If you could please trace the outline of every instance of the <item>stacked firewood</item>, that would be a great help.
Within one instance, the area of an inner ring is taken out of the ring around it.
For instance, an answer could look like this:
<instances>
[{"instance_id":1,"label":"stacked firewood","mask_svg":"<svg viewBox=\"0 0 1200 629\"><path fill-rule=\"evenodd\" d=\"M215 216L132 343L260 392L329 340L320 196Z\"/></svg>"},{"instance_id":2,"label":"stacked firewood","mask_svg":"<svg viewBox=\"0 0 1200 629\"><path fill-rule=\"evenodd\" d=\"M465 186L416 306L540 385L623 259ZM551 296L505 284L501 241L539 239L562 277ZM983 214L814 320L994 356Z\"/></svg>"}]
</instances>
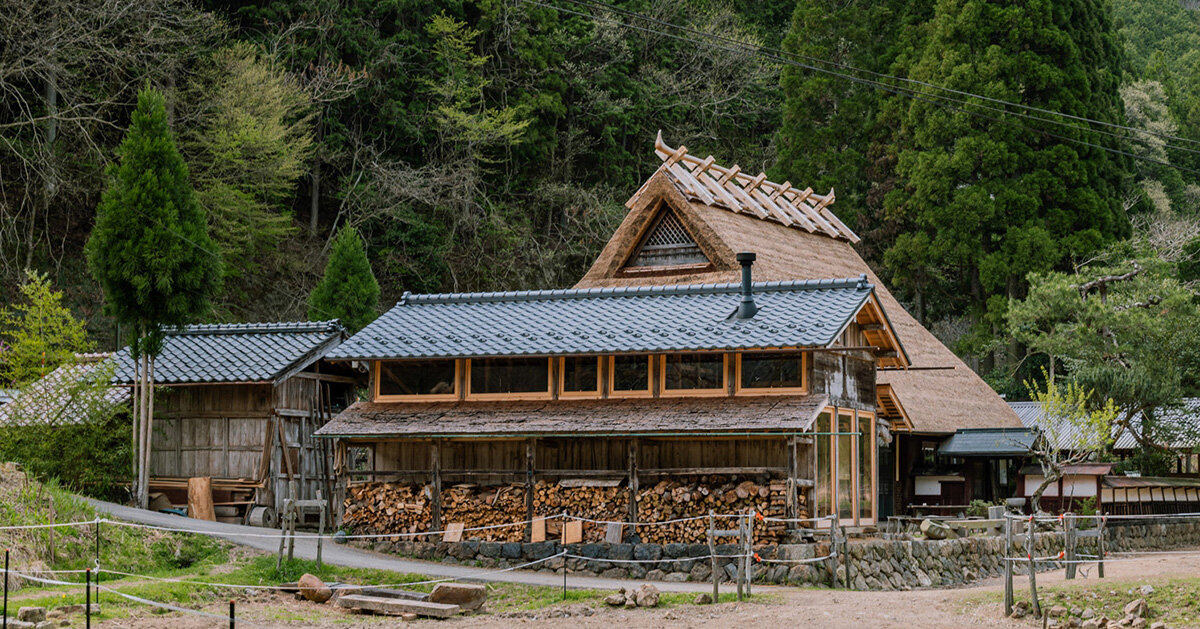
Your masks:
<instances>
[{"instance_id":1,"label":"stacked firewood","mask_svg":"<svg viewBox=\"0 0 1200 629\"><path fill-rule=\"evenodd\" d=\"M644 522L661 522L696 516L706 516L711 511L717 514L736 514L754 511L764 516L786 518L786 482L772 481L763 485L747 479L740 481L718 476L691 476L659 482L638 492L638 520ZM645 543L706 542L707 519L661 525L638 526L638 536ZM784 523L756 521L754 525L755 543L783 541L788 525ZM718 518L715 523L717 529L731 529L737 527L734 519ZM807 517L802 494L799 517Z\"/></svg>"},{"instance_id":2,"label":"stacked firewood","mask_svg":"<svg viewBox=\"0 0 1200 629\"><path fill-rule=\"evenodd\" d=\"M462 523L468 528L492 526L522 522L527 519L525 489L523 484L480 487L473 485L457 485L442 489L442 517L443 527L450 523ZM482 530L464 532L462 538L489 541L523 541L526 526L514 525Z\"/></svg>"},{"instance_id":3,"label":"stacked firewood","mask_svg":"<svg viewBox=\"0 0 1200 629\"><path fill-rule=\"evenodd\" d=\"M378 482L350 485L348 488L343 519L346 527L358 534L411 533L426 531L430 522L431 488L426 485L406 485Z\"/></svg>"},{"instance_id":4,"label":"stacked firewood","mask_svg":"<svg viewBox=\"0 0 1200 629\"><path fill-rule=\"evenodd\" d=\"M564 487L557 482L539 481L535 484L534 503L535 515L551 518L546 521L547 538L558 538L561 534L562 519L553 517L563 514L596 521L627 522L629 515L629 488L616 486L598 486ZM585 521L583 528L583 541L597 542L604 541L606 530L604 525Z\"/></svg>"}]
</instances>

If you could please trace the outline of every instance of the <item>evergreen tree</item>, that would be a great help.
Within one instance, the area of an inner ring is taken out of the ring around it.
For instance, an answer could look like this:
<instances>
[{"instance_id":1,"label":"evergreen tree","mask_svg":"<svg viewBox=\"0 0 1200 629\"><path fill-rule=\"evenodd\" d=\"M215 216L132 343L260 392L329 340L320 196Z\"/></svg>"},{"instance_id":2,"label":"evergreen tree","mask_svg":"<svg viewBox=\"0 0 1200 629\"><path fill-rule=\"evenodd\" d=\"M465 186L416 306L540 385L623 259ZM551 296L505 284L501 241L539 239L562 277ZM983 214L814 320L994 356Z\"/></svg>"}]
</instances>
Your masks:
<instances>
[{"instance_id":1,"label":"evergreen tree","mask_svg":"<svg viewBox=\"0 0 1200 629\"><path fill-rule=\"evenodd\" d=\"M913 99L905 113L904 124L912 144L901 151L898 167L907 193L891 200L892 209L906 213L930 235L932 259L944 268L956 268L949 291L964 296L959 307L971 314L979 341L973 349L984 355L983 370L990 369L991 340L1000 326L1009 298L1023 297L1026 274L1060 268L1129 232L1120 194L1127 180L1125 163L1101 149L1010 124L1018 119L1000 114L993 121ZM937 4L926 44L910 76L941 86L1103 121L1120 122L1121 110L1118 81L1122 58L1104 1L1092 0L999 2L988 0L943 0ZM1087 129L1044 125L1047 132L1096 145L1112 145L1112 141ZM1021 119L1023 126L1038 124Z\"/></svg>"},{"instance_id":2,"label":"evergreen tree","mask_svg":"<svg viewBox=\"0 0 1200 629\"><path fill-rule=\"evenodd\" d=\"M140 388L137 401L139 466L138 503L146 507L151 424L153 409L153 363L162 341L161 327L188 324L210 309L210 297L220 284L221 264L207 230L207 223L188 177L188 171L168 127L164 97L149 86L140 92L130 127L118 149L118 160L109 168L109 183L97 208L97 221L86 247L88 264L105 293L105 311L129 330L131 354L139 361Z\"/></svg>"},{"instance_id":3,"label":"evergreen tree","mask_svg":"<svg viewBox=\"0 0 1200 629\"><path fill-rule=\"evenodd\" d=\"M83 322L75 318L62 302L63 294L53 289L46 275L27 270L25 283L19 288L23 299L14 305L0 310L0 360L0 383L6 386L21 387L46 375L62 364L72 361L76 352L89 351L90 345Z\"/></svg>"},{"instance_id":4,"label":"evergreen tree","mask_svg":"<svg viewBox=\"0 0 1200 629\"><path fill-rule=\"evenodd\" d=\"M359 331L376 318L380 293L380 288L372 271L363 242L355 228L343 227L337 232L323 278L309 296L309 318L314 320L336 318L352 333Z\"/></svg>"}]
</instances>

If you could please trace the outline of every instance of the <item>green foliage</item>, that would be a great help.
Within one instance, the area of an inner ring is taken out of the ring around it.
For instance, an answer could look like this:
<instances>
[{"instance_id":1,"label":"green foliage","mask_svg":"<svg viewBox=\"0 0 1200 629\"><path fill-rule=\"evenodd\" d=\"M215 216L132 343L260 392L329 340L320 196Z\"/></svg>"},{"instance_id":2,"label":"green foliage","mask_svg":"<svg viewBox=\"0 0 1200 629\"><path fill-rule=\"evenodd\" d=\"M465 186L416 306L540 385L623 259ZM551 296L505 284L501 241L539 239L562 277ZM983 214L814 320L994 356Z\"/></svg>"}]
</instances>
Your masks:
<instances>
[{"instance_id":1,"label":"green foliage","mask_svg":"<svg viewBox=\"0 0 1200 629\"><path fill-rule=\"evenodd\" d=\"M118 471L130 470L132 429L128 415L121 406L112 401L110 382L113 366L107 362L85 372L79 370L58 372L62 377L53 376L27 385L7 409L7 421L0 425L0 460L19 462L32 475L42 481L54 480L65 487L104 499L124 499L128 482Z\"/></svg>"},{"instance_id":2,"label":"green foliage","mask_svg":"<svg viewBox=\"0 0 1200 629\"><path fill-rule=\"evenodd\" d=\"M212 54L181 98L187 106L181 117L194 122L181 134L180 149L185 156L198 201L208 215L211 235L224 259L244 262L224 267L227 276L237 276L257 270L250 262L275 252L281 241L293 234L294 229L288 204L295 194L298 179L306 173L313 146L313 114L309 96L296 79L288 74L272 57L245 41L234 43Z\"/></svg>"},{"instance_id":3,"label":"green foliage","mask_svg":"<svg viewBox=\"0 0 1200 629\"><path fill-rule=\"evenodd\" d=\"M83 322L75 318L63 302L63 294L52 287L46 275L27 270L25 282L19 288L21 299L13 305L0 309L0 386L21 387L46 375L62 364L73 360L75 353L88 351L92 346L87 337Z\"/></svg>"},{"instance_id":4,"label":"green foliage","mask_svg":"<svg viewBox=\"0 0 1200 629\"><path fill-rule=\"evenodd\" d=\"M378 316L380 289L372 271L362 240L353 227L342 227L334 240L324 276L309 297L309 319L338 318L351 334L363 328Z\"/></svg>"},{"instance_id":5,"label":"green foliage","mask_svg":"<svg viewBox=\"0 0 1200 629\"><path fill-rule=\"evenodd\" d=\"M97 209L97 221L86 248L90 268L104 290L106 312L132 329L134 337L157 332L160 326L185 325L209 310L211 293L219 286L221 262L206 228L206 221L188 177L188 172L167 124L164 99L160 93L148 87L139 92L137 109L133 112L132 123L118 151L118 161L108 169L110 181ZM154 355L158 352L154 336L145 344L134 349Z\"/></svg>"},{"instance_id":6,"label":"green foliage","mask_svg":"<svg viewBox=\"0 0 1200 629\"><path fill-rule=\"evenodd\" d=\"M974 499L969 504L965 512L967 516L974 517L986 517L988 514L988 509L993 506L997 506L1003 503L999 502L990 502L978 499Z\"/></svg>"},{"instance_id":7,"label":"green foliage","mask_svg":"<svg viewBox=\"0 0 1200 629\"><path fill-rule=\"evenodd\" d=\"M1144 448L1139 448L1130 456L1118 462L1113 469L1113 474L1124 474L1128 472L1136 472L1143 476L1165 476L1174 472L1177 457L1172 453Z\"/></svg>"},{"instance_id":8,"label":"green foliage","mask_svg":"<svg viewBox=\"0 0 1200 629\"><path fill-rule=\"evenodd\" d=\"M1069 382L1064 386L1049 378L1041 388L1029 385L1031 399L1043 406L1043 420L1037 425L1043 442L1038 448L1045 464L1046 459L1054 459L1064 453L1077 457L1100 452L1112 443L1112 427L1118 412L1112 399L1103 397L1075 382Z\"/></svg>"}]
</instances>

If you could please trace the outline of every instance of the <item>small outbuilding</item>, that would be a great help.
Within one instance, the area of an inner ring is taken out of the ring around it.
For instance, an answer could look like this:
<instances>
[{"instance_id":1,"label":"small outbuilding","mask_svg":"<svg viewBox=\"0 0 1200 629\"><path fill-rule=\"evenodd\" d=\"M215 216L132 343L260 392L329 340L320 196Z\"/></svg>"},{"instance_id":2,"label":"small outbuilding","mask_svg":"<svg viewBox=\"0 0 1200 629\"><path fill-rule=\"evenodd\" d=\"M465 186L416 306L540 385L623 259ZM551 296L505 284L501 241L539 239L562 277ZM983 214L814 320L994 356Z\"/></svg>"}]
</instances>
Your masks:
<instances>
[{"instance_id":1,"label":"small outbuilding","mask_svg":"<svg viewBox=\"0 0 1200 629\"><path fill-rule=\"evenodd\" d=\"M345 339L344 327L336 321L197 325L168 330L153 370L156 389L150 468L150 491L160 493L172 506L186 505L188 478L211 477L217 520L270 525L294 485L297 500L332 496L331 452L323 440L314 440L311 434L354 400L357 380L347 367L328 364L323 357ZM134 365L127 348L113 357L118 362L113 382L128 387L135 381Z\"/></svg>"}]
</instances>

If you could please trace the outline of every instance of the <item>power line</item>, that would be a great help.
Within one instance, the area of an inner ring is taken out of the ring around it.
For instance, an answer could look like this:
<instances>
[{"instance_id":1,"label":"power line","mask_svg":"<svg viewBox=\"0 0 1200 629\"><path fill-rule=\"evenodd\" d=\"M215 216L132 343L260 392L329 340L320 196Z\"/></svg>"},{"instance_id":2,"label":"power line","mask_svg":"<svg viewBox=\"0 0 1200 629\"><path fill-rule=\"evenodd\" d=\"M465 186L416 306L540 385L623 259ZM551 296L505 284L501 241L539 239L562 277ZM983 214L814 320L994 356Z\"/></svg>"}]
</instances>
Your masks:
<instances>
[{"instance_id":1,"label":"power line","mask_svg":"<svg viewBox=\"0 0 1200 629\"><path fill-rule=\"evenodd\" d=\"M946 98L922 94L914 91L802 63L773 54L761 47L738 43L736 48L688 38L678 35L619 21L605 19L591 14L553 5L537 0L523 0L524 2L610 24L695 44L703 45L732 52L747 52L781 63L835 76L851 81L878 88L898 95L905 96L939 107L1030 132L1119 155L1176 169L1200 176L1200 170L1194 169L1126 151L1056 134L1045 130L1037 129L977 112L935 101L930 98ZM1002 111L1007 115L1020 115L1015 112ZM1086 131L1098 132L1094 128ZM1071 126L1076 129L1086 129Z\"/></svg>"},{"instance_id":2,"label":"power line","mask_svg":"<svg viewBox=\"0 0 1200 629\"><path fill-rule=\"evenodd\" d=\"M577 5L605 9L642 20L735 45L752 52L766 52L773 55L792 57L886 79L914 84L967 97L1000 104L1006 107L1013 107L1087 123L1199 145L1200 141L1155 131L1065 113L946 87L923 81L874 71L839 62L763 46L748 44L731 38L681 25L626 9L598 0L566 0ZM983 108L1009 115L1016 115L1030 119L1079 129L1083 128L1060 121L983 105L962 99L953 99L949 97L925 94L932 97ZM1091 131L1127 140L1137 140L1130 136L1090 128ZM841 74L801 64L805 68L820 72L830 73L843 78L850 78ZM1200 150L1169 146L1177 150L1200 154ZM900 88L915 94L920 92Z\"/></svg>"}]
</instances>

